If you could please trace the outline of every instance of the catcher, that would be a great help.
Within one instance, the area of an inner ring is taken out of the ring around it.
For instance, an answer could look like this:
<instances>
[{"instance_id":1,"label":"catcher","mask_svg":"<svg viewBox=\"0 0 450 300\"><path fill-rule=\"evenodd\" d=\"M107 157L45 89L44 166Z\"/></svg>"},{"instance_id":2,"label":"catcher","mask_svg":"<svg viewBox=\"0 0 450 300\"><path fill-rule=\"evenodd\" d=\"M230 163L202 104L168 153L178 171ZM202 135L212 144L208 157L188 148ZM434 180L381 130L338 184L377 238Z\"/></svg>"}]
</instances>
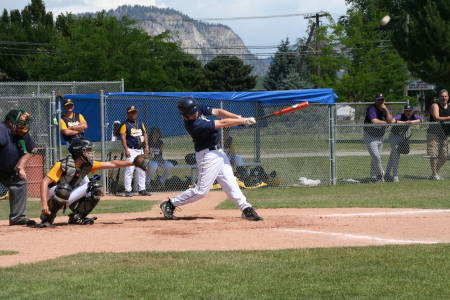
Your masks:
<instances>
[{"instance_id":1,"label":"catcher","mask_svg":"<svg viewBox=\"0 0 450 300\"><path fill-rule=\"evenodd\" d=\"M56 163L42 181L40 190L41 192L41 228L49 227L53 227L53 223L57 213L61 208L69 207L71 211L68 222L69 224L92 225L97 218L95 216L88 218L88 214L93 210L98 203L103 192L100 180L87 179L88 172L92 174L100 170L129 167L133 165L146 171L148 165L151 159L150 155L140 154L132 161L124 161L116 160L105 162L94 161L94 153L93 149L94 145L89 139L82 137L73 140L69 148L69 155L64 159Z\"/></svg>"}]
</instances>

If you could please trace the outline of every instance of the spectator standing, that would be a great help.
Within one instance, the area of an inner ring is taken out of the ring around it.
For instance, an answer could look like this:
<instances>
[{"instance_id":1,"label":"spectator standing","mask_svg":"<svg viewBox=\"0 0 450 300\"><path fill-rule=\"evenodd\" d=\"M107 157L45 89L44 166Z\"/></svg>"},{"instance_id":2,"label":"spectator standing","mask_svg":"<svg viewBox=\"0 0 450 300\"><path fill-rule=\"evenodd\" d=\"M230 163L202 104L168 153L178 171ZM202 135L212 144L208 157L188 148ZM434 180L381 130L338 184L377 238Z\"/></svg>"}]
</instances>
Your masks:
<instances>
[{"instance_id":1,"label":"spectator standing","mask_svg":"<svg viewBox=\"0 0 450 300\"><path fill-rule=\"evenodd\" d=\"M223 134L224 140L223 149L224 151L227 155L229 159L232 166L242 166L244 162L242 158L238 156L236 156L235 147L234 143L233 138L230 134L230 128L224 126L223 130Z\"/></svg>"},{"instance_id":2,"label":"spectator standing","mask_svg":"<svg viewBox=\"0 0 450 300\"><path fill-rule=\"evenodd\" d=\"M389 181L398 182L399 180L398 174L400 159L400 154L399 143L405 139L409 125L406 124L418 123L423 121L422 117L415 114L413 108L408 104L404 106L404 113L397 115L394 119L394 123L402 124L406 125L401 125L393 126L389 134L389 140L391 148L391 151L386 170L385 179ZM391 170L392 172L392 177L391 174Z\"/></svg>"},{"instance_id":3,"label":"spectator standing","mask_svg":"<svg viewBox=\"0 0 450 300\"><path fill-rule=\"evenodd\" d=\"M384 172L382 167L381 156L385 131L387 126L364 126L363 131L363 137L371 158L370 170L371 182L378 183L384 182ZM375 103L369 106L366 111L364 124L386 124L393 123L394 120L389 110L385 104L385 95L382 93L378 93L375 97Z\"/></svg>"},{"instance_id":4,"label":"spectator standing","mask_svg":"<svg viewBox=\"0 0 450 300\"><path fill-rule=\"evenodd\" d=\"M74 138L79 138L85 136L84 132L88 127L88 125L82 114L74 112L74 102L70 99L66 99L63 106L65 111L61 118L60 123L60 131L62 135L64 140L65 140L67 149L69 149L70 144Z\"/></svg>"},{"instance_id":5,"label":"spectator standing","mask_svg":"<svg viewBox=\"0 0 450 300\"><path fill-rule=\"evenodd\" d=\"M164 142L160 139L161 135L161 130L157 127L153 127L150 132L149 136L149 144L150 152L153 156L153 158L149 165L148 169L147 180L147 185L149 185L153 177L156 173L158 168L164 169L164 173L159 179L159 184L160 189L164 189L164 184L170 175L173 169L174 165L170 161L164 160L162 155L164 146Z\"/></svg>"},{"instance_id":6,"label":"spectator standing","mask_svg":"<svg viewBox=\"0 0 450 300\"><path fill-rule=\"evenodd\" d=\"M430 180L439 180L443 179L439 174L440 169L445 163L448 158L448 137L450 133L450 124L443 124L442 122L446 122L450 121L450 107L448 103L449 97L448 90L442 89L439 93L439 99L437 103L433 103L430 108L430 122L441 122L440 124L434 124L430 125L427 131L427 152L430 157L430 163L432 172L430 176Z\"/></svg>"},{"instance_id":7,"label":"spectator standing","mask_svg":"<svg viewBox=\"0 0 450 300\"><path fill-rule=\"evenodd\" d=\"M20 225L34 226L37 222L26 218L26 209L28 181L25 168L35 146L28 132L30 130L31 120L31 115L23 110L13 109L5 116L4 122L0 123L0 183L9 189L9 199L10 205L9 226Z\"/></svg>"},{"instance_id":8,"label":"spectator standing","mask_svg":"<svg viewBox=\"0 0 450 300\"><path fill-rule=\"evenodd\" d=\"M124 149L124 154L125 161L133 161L136 156L140 154L149 154L149 149L148 140L146 127L141 121L137 119L137 115L138 111L135 106L129 106L127 109L127 118L121 125L120 130L121 142ZM126 168L124 174L124 179L125 197L133 197L132 186L132 182L135 166L133 165ZM145 189L146 177L146 172L139 168L137 170L137 177L139 189L139 194L145 196L152 195Z\"/></svg>"}]
</instances>

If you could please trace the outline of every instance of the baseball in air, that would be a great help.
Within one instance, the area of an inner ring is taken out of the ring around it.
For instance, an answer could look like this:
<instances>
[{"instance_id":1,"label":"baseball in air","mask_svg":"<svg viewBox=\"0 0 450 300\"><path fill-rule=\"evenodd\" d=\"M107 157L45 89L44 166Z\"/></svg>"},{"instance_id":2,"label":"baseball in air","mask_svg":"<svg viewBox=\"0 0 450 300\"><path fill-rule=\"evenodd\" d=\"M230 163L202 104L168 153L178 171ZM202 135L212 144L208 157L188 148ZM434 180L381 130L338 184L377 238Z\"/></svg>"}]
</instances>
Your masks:
<instances>
[{"instance_id":1,"label":"baseball in air","mask_svg":"<svg viewBox=\"0 0 450 300\"><path fill-rule=\"evenodd\" d=\"M387 15L381 19L381 25L385 26L386 25L390 22L391 19L389 15Z\"/></svg>"}]
</instances>

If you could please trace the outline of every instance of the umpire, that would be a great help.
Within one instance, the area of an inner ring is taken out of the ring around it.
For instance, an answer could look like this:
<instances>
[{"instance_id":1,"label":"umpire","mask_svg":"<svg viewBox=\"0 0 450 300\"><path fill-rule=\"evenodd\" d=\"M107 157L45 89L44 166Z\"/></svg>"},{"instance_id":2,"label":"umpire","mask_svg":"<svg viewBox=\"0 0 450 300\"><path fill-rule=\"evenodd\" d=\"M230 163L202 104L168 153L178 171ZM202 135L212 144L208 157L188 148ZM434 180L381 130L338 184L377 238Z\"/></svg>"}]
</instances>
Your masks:
<instances>
[{"instance_id":1,"label":"umpire","mask_svg":"<svg viewBox=\"0 0 450 300\"><path fill-rule=\"evenodd\" d=\"M25 171L25 167L35 146L28 132L30 128L31 120L31 115L23 110L13 109L5 116L4 122L0 123L0 183L9 189L9 198L10 206L9 225L21 225L34 226L36 222L27 218L26 217L27 188L28 186L27 175Z\"/></svg>"}]
</instances>

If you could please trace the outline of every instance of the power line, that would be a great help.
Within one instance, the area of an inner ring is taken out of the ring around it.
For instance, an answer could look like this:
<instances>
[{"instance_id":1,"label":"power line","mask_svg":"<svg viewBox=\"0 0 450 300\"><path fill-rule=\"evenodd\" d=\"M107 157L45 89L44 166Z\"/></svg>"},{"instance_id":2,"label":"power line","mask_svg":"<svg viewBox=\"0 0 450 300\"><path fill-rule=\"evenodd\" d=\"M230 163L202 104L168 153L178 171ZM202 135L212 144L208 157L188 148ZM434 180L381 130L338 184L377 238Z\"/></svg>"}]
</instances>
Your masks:
<instances>
[{"instance_id":1,"label":"power line","mask_svg":"<svg viewBox=\"0 0 450 300\"><path fill-rule=\"evenodd\" d=\"M149 20L150 21L184 21L188 22L195 21L223 21L244 20L260 19L279 18L292 17L305 16L313 14L317 14L315 13L300 13L298 14L294 14L276 15L262 16L240 17L218 18L200 18L194 19L189 17L187 18L133 18L133 19L141 21Z\"/></svg>"},{"instance_id":2,"label":"power line","mask_svg":"<svg viewBox=\"0 0 450 300\"><path fill-rule=\"evenodd\" d=\"M40 43L24 42L20 42L4 41L0 41L0 44L5 45L22 45L39 46L46 46L51 45L48 43Z\"/></svg>"},{"instance_id":3,"label":"power line","mask_svg":"<svg viewBox=\"0 0 450 300\"><path fill-rule=\"evenodd\" d=\"M298 14L293 14L277 15L261 16L245 17L241 17L221 18L201 18L197 20L219 21L240 20L258 19L277 18L292 17L309 15L313 13L300 13Z\"/></svg>"}]
</instances>

